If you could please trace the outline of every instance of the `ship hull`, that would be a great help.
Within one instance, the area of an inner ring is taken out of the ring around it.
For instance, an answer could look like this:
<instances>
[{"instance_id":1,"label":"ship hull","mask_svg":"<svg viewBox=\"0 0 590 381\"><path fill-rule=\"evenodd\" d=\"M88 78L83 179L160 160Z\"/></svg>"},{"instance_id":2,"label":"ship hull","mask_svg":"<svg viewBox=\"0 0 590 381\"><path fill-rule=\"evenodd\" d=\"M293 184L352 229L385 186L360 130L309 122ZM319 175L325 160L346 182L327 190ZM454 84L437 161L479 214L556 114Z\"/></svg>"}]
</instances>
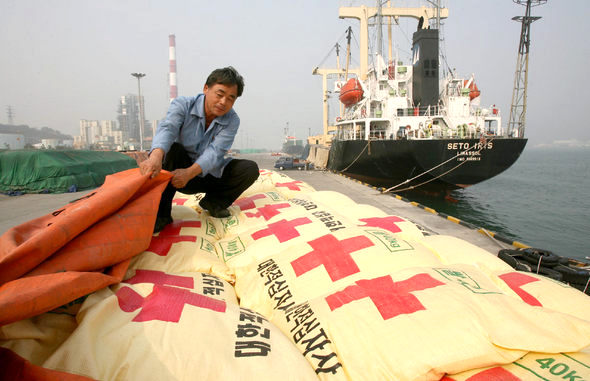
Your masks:
<instances>
[{"instance_id":1,"label":"ship hull","mask_svg":"<svg viewBox=\"0 0 590 381\"><path fill-rule=\"evenodd\" d=\"M389 140L374 140L369 143L365 140L333 140L331 146L328 164L329 169L378 187L397 187L392 191L399 191L413 189L431 192L449 191L470 186L494 177L508 168L517 160L527 143L527 139L517 138L489 138L485 141L474 139Z\"/></svg>"}]
</instances>

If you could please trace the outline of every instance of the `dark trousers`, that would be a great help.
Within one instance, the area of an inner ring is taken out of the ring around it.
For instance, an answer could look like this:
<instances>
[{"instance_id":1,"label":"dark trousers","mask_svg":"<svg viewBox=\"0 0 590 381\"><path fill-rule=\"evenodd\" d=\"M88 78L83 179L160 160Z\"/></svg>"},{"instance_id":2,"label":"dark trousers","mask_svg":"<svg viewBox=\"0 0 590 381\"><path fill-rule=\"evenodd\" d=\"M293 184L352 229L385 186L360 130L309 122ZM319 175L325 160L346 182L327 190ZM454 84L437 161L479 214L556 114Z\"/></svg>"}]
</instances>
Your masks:
<instances>
[{"instance_id":1,"label":"dark trousers","mask_svg":"<svg viewBox=\"0 0 590 381\"><path fill-rule=\"evenodd\" d=\"M203 177L198 176L190 180L184 188L178 189L174 187L169 183L162 195L158 212L158 217L166 217L171 216L172 200L177 190L185 194L206 193L204 198L210 204L216 205L221 208L227 208L249 187L255 182L259 175L259 169L256 163L250 160L232 159L225 167L221 178L215 177L209 174ZM172 147L166 155L163 165L163 169L170 171L180 168L189 168L194 162L188 155L181 144L173 143Z\"/></svg>"}]
</instances>

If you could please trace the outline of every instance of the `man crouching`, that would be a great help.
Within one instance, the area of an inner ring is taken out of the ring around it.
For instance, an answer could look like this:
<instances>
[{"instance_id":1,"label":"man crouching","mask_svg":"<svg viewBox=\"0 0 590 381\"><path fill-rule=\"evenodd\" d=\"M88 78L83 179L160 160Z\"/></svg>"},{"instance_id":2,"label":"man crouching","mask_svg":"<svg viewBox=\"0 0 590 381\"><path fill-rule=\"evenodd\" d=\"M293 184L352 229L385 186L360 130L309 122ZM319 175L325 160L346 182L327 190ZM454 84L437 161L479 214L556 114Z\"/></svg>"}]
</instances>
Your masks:
<instances>
[{"instance_id":1,"label":"man crouching","mask_svg":"<svg viewBox=\"0 0 590 381\"><path fill-rule=\"evenodd\" d=\"M243 78L232 66L214 70L207 79L202 94L192 97L179 97L173 100L165 118L158 126L148 159L140 163L141 174L150 174L154 177L163 169L170 171L174 175L162 195L153 232L159 232L168 224L172 222L171 212L173 195L178 191L186 194L205 193L204 197L200 202L200 206L209 212L211 216L219 218L229 217L231 213L226 209L259 177L259 170L255 161L228 158L223 157L231 147L239 127L240 119L232 107L238 97L242 95L244 85Z\"/></svg>"}]
</instances>

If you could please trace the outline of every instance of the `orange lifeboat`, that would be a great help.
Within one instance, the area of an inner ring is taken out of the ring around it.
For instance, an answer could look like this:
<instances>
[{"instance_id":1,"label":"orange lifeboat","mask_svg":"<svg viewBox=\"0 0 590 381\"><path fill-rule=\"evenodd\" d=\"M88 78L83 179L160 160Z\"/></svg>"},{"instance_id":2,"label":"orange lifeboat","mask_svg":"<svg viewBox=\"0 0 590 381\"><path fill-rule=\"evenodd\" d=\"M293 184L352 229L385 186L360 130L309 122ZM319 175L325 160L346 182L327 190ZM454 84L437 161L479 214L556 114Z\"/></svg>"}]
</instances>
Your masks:
<instances>
[{"instance_id":1,"label":"orange lifeboat","mask_svg":"<svg viewBox=\"0 0 590 381\"><path fill-rule=\"evenodd\" d=\"M464 80L463 86L465 87L463 88L468 88L470 89L469 96L470 97L470 101L479 96L481 92L479 90L476 84L475 85L475 81L471 81L471 85L470 83L468 87L467 85L469 82L468 80Z\"/></svg>"},{"instance_id":2,"label":"orange lifeboat","mask_svg":"<svg viewBox=\"0 0 590 381\"><path fill-rule=\"evenodd\" d=\"M354 78L349 80L341 87L340 92L339 100L347 107L349 107L357 103L362 99L363 95L363 91L360 83L358 79Z\"/></svg>"}]
</instances>

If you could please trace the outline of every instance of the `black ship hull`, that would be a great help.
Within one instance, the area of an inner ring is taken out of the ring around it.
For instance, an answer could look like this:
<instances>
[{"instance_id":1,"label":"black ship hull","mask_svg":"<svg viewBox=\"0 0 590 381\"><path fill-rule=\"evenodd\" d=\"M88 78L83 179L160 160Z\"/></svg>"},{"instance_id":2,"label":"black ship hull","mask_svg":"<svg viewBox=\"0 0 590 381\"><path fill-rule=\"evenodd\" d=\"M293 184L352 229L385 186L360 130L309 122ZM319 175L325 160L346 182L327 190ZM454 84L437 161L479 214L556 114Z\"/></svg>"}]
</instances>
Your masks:
<instances>
[{"instance_id":1,"label":"black ship hull","mask_svg":"<svg viewBox=\"0 0 590 381\"><path fill-rule=\"evenodd\" d=\"M392 140L354 140L334 140L331 145L328 165L328 169L338 172L378 187L390 188L395 187L392 191L417 190L432 192L448 191L467 187L494 177L508 168L517 160L527 143L527 139L517 138L499 138L475 139Z\"/></svg>"}]
</instances>

